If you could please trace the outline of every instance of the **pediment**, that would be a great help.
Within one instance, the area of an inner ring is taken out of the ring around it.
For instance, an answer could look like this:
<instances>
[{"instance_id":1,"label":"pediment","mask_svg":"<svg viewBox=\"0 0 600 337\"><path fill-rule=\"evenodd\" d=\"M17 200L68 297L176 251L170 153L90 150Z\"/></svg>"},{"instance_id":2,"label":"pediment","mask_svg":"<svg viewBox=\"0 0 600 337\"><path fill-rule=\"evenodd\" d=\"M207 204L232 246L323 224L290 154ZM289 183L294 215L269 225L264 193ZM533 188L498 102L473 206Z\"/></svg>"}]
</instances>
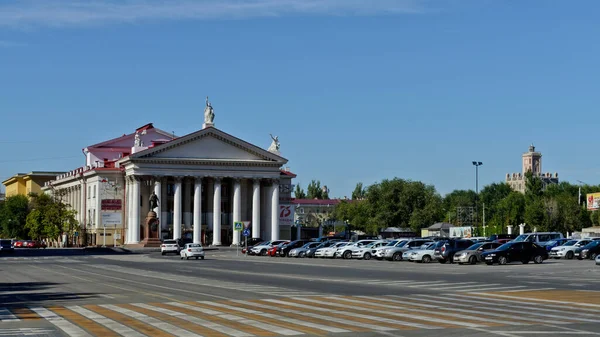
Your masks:
<instances>
[{"instance_id":1,"label":"pediment","mask_svg":"<svg viewBox=\"0 0 600 337\"><path fill-rule=\"evenodd\" d=\"M241 140L215 128L210 127L176 139L164 144L130 155L130 159L146 159L171 159L194 160L239 161L259 161L285 164L287 160L263 149Z\"/></svg>"}]
</instances>

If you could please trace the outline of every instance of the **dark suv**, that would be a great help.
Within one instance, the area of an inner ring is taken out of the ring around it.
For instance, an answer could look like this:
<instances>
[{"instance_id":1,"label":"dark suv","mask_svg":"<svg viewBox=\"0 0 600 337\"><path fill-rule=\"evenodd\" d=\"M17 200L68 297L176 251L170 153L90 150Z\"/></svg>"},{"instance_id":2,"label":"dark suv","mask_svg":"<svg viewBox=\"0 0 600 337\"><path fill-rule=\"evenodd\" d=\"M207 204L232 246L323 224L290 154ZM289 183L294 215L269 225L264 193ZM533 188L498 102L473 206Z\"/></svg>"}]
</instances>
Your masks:
<instances>
[{"instance_id":1,"label":"dark suv","mask_svg":"<svg viewBox=\"0 0 600 337\"><path fill-rule=\"evenodd\" d=\"M448 239L446 242L436 247L434 251L434 258L438 260L439 263L445 263L449 261L452 263L454 262L454 256L456 252L466 249L475 243L468 239Z\"/></svg>"},{"instance_id":2,"label":"dark suv","mask_svg":"<svg viewBox=\"0 0 600 337\"><path fill-rule=\"evenodd\" d=\"M594 239L593 241L582 247L576 249L574 254L576 258L580 260L585 259L590 259L594 260L600 253L600 240L598 240Z\"/></svg>"},{"instance_id":3,"label":"dark suv","mask_svg":"<svg viewBox=\"0 0 600 337\"><path fill-rule=\"evenodd\" d=\"M276 252L276 256L285 257L286 257L291 249L302 247L302 246L307 243L312 241L309 240L296 240L286 244L282 245L278 247Z\"/></svg>"},{"instance_id":4,"label":"dark suv","mask_svg":"<svg viewBox=\"0 0 600 337\"><path fill-rule=\"evenodd\" d=\"M532 260L537 264L541 263L548 258L548 251L543 247L531 242L509 242L501 246L494 250L482 253L482 257L487 265L491 265L495 263L502 265L514 261L519 261L525 264Z\"/></svg>"},{"instance_id":5,"label":"dark suv","mask_svg":"<svg viewBox=\"0 0 600 337\"><path fill-rule=\"evenodd\" d=\"M487 241L492 241L509 239L512 240L516 238L518 236L515 234L494 234L489 237Z\"/></svg>"}]
</instances>

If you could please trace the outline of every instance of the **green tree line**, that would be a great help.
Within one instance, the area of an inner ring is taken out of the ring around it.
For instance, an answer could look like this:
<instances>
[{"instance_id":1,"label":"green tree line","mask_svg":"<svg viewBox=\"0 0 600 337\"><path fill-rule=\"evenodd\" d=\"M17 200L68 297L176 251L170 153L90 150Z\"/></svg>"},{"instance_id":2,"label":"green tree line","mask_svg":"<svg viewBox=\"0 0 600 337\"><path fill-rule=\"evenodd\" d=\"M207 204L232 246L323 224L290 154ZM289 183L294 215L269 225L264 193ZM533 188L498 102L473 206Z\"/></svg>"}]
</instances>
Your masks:
<instances>
[{"instance_id":1,"label":"green tree line","mask_svg":"<svg viewBox=\"0 0 600 337\"><path fill-rule=\"evenodd\" d=\"M507 183L493 183L484 187L478 194L472 190L455 190L442 197L431 184L397 178L384 180L366 187L358 183L352 194L352 200L342 200L331 215L331 219L347 221L352 229L361 230L368 234L375 234L387 227L408 227L419 234L420 230L438 222L448 222L456 225L475 226L477 235L483 235L482 225L485 218L486 235L501 233L506 233L509 225L513 226L513 232L517 232L519 224L526 223L525 231L558 231L564 233L582 230L582 228L600 224L600 212L591 212L586 209L585 194L600 191L600 186L587 185L579 186L564 182L548 185L544 188L542 180L530 173L526 173L526 193L514 192ZM465 221L464 214L457 211L471 208L473 212L469 218L471 222ZM581 198L578 194L581 187Z\"/></svg>"},{"instance_id":2,"label":"green tree line","mask_svg":"<svg viewBox=\"0 0 600 337\"><path fill-rule=\"evenodd\" d=\"M45 239L58 240L60 235L65 232L71 234L78 229L78 223L75 218L76 214L69 206L63 202L59 196L52 196L45 194L30 194L29 197L22 195L18 195L7 197L4 202L0 204L0 235L4 238L27 239Z\"/></svg>"}]
</instances>

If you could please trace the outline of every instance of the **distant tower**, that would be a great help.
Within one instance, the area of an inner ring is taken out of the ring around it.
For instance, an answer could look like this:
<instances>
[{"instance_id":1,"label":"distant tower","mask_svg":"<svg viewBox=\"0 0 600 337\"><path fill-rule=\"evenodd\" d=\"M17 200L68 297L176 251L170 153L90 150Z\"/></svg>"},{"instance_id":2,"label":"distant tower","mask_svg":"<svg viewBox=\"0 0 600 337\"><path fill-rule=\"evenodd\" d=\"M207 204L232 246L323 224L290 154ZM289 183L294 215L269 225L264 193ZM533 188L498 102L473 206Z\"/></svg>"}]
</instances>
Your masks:
<instances>
[{"instance_id":1,"label":"distant tower","mask_svg":"<svg viewBox=\"0 0 600 337\"><path fill-rule=\"evenodd\" d=\"M522 158L522 172L524 175L527 171L531 171L535 176L540 176L542 171L542 163L541 159L542 155L540 152L535 152L535 147L533 144L529 146L529 152L523 153Z\"/></svg>"}]
</instances>

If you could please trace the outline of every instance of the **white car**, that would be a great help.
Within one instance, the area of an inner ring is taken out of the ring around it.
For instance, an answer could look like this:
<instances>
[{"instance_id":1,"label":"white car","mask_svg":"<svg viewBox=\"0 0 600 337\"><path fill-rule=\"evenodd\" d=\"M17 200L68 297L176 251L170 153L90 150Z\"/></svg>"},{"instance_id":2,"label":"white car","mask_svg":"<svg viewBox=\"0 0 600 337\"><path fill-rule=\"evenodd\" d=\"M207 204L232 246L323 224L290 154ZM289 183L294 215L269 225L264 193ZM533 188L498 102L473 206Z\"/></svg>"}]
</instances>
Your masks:
<instances>
[{"instance_id":1,"label":"white car","mask_svg":"<svg viewBox=\"0 0 600 337\"><path fill-rule=\"evenodd\" d=\"M588 244L592 240L586 239L580 240L570 240L560 246L554 247L550 250L549 255L550 258L561 259L559 258L573 259L576 248L582 247Z\"/></svg>"},{"instance_id":2,"label":"white car","mask_svg":"<svg viewBox=\"0 0 600 337\"><path fill-rule=\"evenodd\" d=\"M373 254L376 259L381 260L384 258L385 250L391 248L404 245L405 244L410 240L408 239L399 239L388 242L388 244L380 247L376 249L374 254Z\"/></svg>"},{"instance_id":3,"label":"white car","mask_svg":"<svg viewBox=\"0 0 600 337\"><path fill-rule=\"evenodd\" d=\"M427 263L431 262L433 257L435 248L437 244L435 241L434 243L432 243L424 249L410 250L411 253L409 257L409 261L414 262L420 262Z\"/></svg>"},{"instance_id":4,"label":"white car","mask_svg":"<svg viewBox=\"0 0 600 337\"><path fill-rule=\"evenodd\" d=\"M170 253L179 254L180 250L180 248L177 242L177 240L164 240L162 244L161 245L161 254L163 255L167 255L165 254Z\"/></svg>"},{"instance_id":5,"label":"white car","mask_svg":"<svg viewBox=\"0 0 600 337\"><path fill-rule=\"evenodd\" d=\"M371 258L375 253L377 248L384 246L389 242L386 240L379 240L366 245L357 249L352 250L352 258L355 259L359 259L370 260Z\"/></svg>"},{"instance_id":6,"label":"white car","mask_svg":"<svg viewBox=\"0 0 600 337\"><path fill-rule=\"evenodd\" d=\"M197 259L199 258L203 260L205 255L203 248L201 244L187 243L183 248L180 253L181 260L182 259L186 258L187 259L195 257Z\"/></svg>"},{"instance_id":7,"label":"white car","mask_svg":"<svg viewBox=\"0 0 600 337\"><path fill-rule=\"evenodd\" d=\"M274 241L267 241L263 243L260 245L252 247L250 251L251 255L257 255L266 256L269 249L282 243L286 242L286 240L276 240Z\"/></svg>"},{"instance_id":8,"label":"white car","mask_svg":"<svg viewBox=\"0 0 600 337\"><path fill-rule=\"evenodd\" d=\"M340 247L335 253L334 257L340 257L344 259L351 259L353 251L362 248L371 243L377 241L375 240L360 240L353 243Z\"/></svg>"},{"instance_id":9,"label":"white car","mask_svg":"<svg viewBox=\"0 0 600 337\"><path fill-rule=\"evenodd\" d=\"M351 244L351 242L339 242L329 247L324 248L320 248L316 250L314 256L316 257L327 258L331 258L335 257L335 254L338 248Z\"/></svg>"}]
</instances>

